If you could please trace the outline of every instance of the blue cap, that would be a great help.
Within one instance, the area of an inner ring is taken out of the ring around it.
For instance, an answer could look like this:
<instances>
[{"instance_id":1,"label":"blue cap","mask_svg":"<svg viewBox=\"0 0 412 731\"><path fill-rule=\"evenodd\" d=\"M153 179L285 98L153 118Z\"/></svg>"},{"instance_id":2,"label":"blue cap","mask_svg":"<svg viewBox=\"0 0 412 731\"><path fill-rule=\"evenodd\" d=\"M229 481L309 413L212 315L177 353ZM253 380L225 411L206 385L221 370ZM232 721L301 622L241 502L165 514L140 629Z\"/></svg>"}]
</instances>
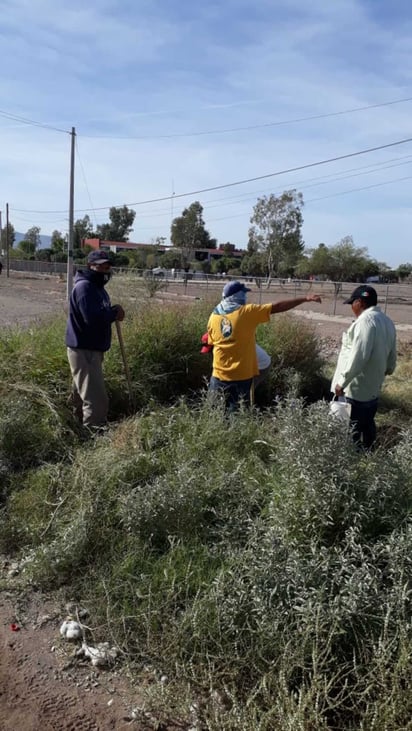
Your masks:
<instances>
[{"instance_id":1,"label":"blue cap","mask_svg":"<svg viewBox=\"0 0 412 731\"><path fill-rule=\"evenodd\" d=\"M227 283L223 289L222 296L225 298L229 297L239 292L244 292L246 293L252 291L252 290L248 288L242 283L236 280Z\"/></svg>"},{"instance_id":2,"label":"blue cap","mask_svg":"<svg viewBox=\"0 0 412 731\"><path fill-rule=\"evenodd\" d=\"M98 264L107 263L112 264L110 256L108 252L101 250L95 250L90 252L87 258L88 264Z\"/></svg>"}]
</instances>

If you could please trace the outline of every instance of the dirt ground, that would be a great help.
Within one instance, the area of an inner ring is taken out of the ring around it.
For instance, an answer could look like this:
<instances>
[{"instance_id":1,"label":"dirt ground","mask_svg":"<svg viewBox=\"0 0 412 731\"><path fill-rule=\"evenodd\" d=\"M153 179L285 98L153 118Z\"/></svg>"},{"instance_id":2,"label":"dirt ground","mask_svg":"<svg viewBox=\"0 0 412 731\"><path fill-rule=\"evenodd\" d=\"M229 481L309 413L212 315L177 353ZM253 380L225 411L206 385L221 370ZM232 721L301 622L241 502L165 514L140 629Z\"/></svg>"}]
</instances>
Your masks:
<instances>
[{"instance_id":1,"label":"dirt ground","mask_svg":"<svg viewBox=\"0 0 412 731\"><path fill-rule=\"evenodd\" d=\"M172 722L158 724L133 717L133 710L139 703L138 694L125 677L112 670L94 672L90 664L73 660L67 648L63 650L58 630L64 615L55 600L34 591L25 596L17 591L2 591L0 598L0 731L84 731L123 731L130 728L143 731L156 728L160 731L188 728L183 724ZM13 272L8 280L3 274L0 278L0 328L18 325L23 327L65 312L66 284L57 277L26 278ZM331 316L331 301L325 301L320 305L302 306L293 313L309 319L322 339L325 350L331 355L337 353L341 335L352 320L351 313L343 309L336 316ZM396 323L399 339L412 344L412 307L393 307L387 312ZM166 292L159 293L159 297L166 302L184 298L182 289L175 285ZM204 289L190 289L185 297L188 301L203 296ZM277 295L273 299L283 299L294 294ZM17 624L19 631L12 631L11 624ZM249 300L259 301L254 293ZM0 582L2 573L0 565Z\"/></svg>"},{"instance_id":2,"label":"dirt ground","mask_svg":"<svg viewBox=\"0 0 412 731\"><path fill-rule=\"evenodd\" d=\"M62 610L48 597L32 591L28 600L20 592L2 591L0 602L0 730L6 731L97 731L153 728L133 722L133 698L130 686L123 677L112 670L96 672L89 662L73 659L74 648L62 640L59 633L59 627L62 621Z\"/></svg>"},{"instance_id":3,"label":"dirt ground","mask_svg":"<svg viewBox=\"0 0 412 731\"><path fill-rule=\"evenodd\" d=\"M44 277L28 277L20 273L12 272L8 280L3 273L0 279L0 328L19 325L24 327L34 322L67 312L66 297L66 282L56 276ZM339 302L336 315L331 314L333 310L331 300L325 297L321 305L301 306L292 313L310 320L321 337L340 340L340 336L353 320L349 306L344 306ZM394 320L397 328L399 339L412 342L412 298L411 305L399 304L391 304L386 313ZM164 301L175 301L184 300L189 302L205 296L205 288L200 284L190 283L186 293L182 285L171 284L166 291L157 293L158 298ZM263 302L292 297L295 292L277 291L273 293L265 293L262 298ZM249 298L251 302L259 302L258 292L252 292ZM221 285L217 285L216 298L219 297ZM213 291L208 291L208 298L213 297ZM109 285L109 292L117 282ZM127 302L123 302L125 308L127 316Z\"/></svg>"},{"instance_id":4,"label":"dirt ground","mask_svg":"<svg viewBox=\"0 0 412 731\"><path fill-rule=\"evenodd\" d=\"M191 724L177 719L162 717L160 711L152 714L145 706L144 688L155 683L163 689L162 680L152 667L142 669L140 685L133 682L121 660L107 667L95 668L87 658L77 655L82 641L70 642L61 637L60 629L69 609L75 617L71 606L59 599L58 594L48 595L34 588L20 586L18 573L7 558L0 556L0 587L7 586L0 591L0 731L130 731L188 731ZM93 646L93 640L87 636L88 645ZM87 628L87 618L81 620Z\"/></svg>"}]
</instances>

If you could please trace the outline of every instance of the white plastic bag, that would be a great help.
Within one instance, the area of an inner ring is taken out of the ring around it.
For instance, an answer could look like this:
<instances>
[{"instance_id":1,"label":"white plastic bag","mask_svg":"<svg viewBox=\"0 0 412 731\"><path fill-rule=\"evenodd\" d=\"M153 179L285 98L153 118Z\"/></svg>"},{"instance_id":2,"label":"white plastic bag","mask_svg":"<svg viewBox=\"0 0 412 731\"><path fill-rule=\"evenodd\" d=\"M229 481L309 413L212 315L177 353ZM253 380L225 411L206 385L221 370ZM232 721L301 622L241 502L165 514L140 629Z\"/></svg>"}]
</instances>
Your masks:
<instances>
[{"instance_id":1,"label":"white plastic bag","mask_svg":"<svg viewBox=\"0 0 412 731\"><path fill-rule=\"evenodd\" d=\"M337 400L335 396L330 405L330 413L342 421L349 423L351 414L351 404L347 402L345 397L339 397Z\"/></svg>"}]
</instances>

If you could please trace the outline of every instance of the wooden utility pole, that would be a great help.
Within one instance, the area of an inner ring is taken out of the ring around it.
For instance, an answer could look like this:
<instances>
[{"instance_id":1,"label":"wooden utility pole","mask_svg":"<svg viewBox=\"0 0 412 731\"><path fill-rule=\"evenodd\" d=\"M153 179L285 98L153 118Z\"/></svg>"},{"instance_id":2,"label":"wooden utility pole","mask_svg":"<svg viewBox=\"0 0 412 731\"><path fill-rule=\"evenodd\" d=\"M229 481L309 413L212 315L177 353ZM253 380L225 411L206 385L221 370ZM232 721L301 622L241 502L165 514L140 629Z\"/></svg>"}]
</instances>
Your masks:
<instances>
[{"instance_id":1,"label":"wooden utility pole","mask_svg":"<svg viewBox=\"0 0 412 731\"><path fill-rule=\"evenodd\" d=\"M6 274L8 279L10 275L9 249L9 205L10 204L6 203Z\"/></svg>"},{"instance_id":2,"label":"wooden utility pole","mask_svg":"<svg viewBox=\"0 0 412 731\"><path fill-rule=\"evenodd\" d=\"M74 231L74 179L75 157L75 141L76 135L75 128L72 126L71 137L71 152L70 175L70 185L69 208L69 231L68 240L67 263L67 299L71 298L70 297L73 285L73 253Z\"/></svg>"}]
</instances>

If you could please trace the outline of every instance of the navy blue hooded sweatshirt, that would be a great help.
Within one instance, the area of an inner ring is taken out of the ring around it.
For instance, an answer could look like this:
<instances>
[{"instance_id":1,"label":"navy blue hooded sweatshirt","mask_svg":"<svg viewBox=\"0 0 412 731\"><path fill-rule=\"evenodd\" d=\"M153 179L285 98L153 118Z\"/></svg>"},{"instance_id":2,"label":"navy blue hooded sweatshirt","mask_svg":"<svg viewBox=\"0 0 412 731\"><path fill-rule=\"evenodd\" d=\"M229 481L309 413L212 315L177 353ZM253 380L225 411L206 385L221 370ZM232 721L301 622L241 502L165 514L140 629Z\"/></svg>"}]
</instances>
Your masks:
<instances>
[{"instance_id":1,"label":"navy blue hooded sweatshirt","mask_svg":"<svg viewBox=\"0 0 412 731\"><path fill-rule=\"evenodd\" d=\"M111 323L116 319L117 307L112 307L109 296L104 287L105 283L105 274L89 269L79 271L76 275L72 292L70 298L69 313L66 331L66 344L69 348L94 350L103 352L109 350L111 343Z\"/></svg>"}]
</instances>

